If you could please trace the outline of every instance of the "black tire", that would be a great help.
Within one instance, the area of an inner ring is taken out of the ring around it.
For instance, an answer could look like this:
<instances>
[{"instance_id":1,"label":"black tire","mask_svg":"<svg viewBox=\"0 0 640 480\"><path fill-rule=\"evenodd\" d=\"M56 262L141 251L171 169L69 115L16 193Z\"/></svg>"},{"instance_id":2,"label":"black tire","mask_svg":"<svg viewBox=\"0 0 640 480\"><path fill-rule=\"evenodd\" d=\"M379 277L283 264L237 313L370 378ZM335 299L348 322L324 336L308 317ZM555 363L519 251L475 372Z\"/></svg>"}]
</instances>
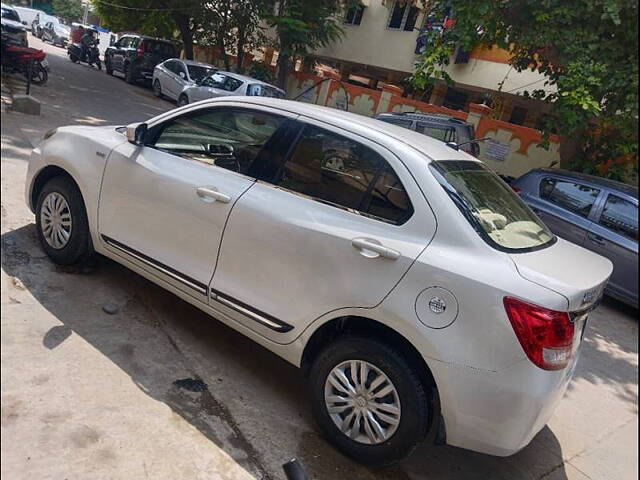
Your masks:
<instances>
[{"instance_id":1,"label":"black tire","mask_svg":"<svg viewBox=\"0 0 640 480\"><path fill-rule=\"evenodd\" d=\"M81 193L76 184L67 176L58 176L49 180L38 195L36 207L36 229L38 238L43 249L53 262L60 265L71 265L88 259L93 253L85 207ZM43 235L41 213L44 201L48 194L55 192L63 196L69 207L72 223L69 240L64 247L57 249L48 244Z\"/></svg>"},{"instance_id":2,"label":"black tire","mask_svg":"<svg viewBox=\"0 0 640 480\"><path fill-rule=\"evenodd\" d=\"M189 104L189 100L187 96L185 94L181 94L178 99L177 104L177 106L182 106L187 105Z\"/></svg>"},{"instance_id":3,"label":"black tire","mask_svg":"<svg viewBox=\"0 0 640 480\"><path fill-rule=\"evenodd\" d=\"M410 454L427 436L431 414L432 406L424 386L416 373L404 356L381 341L372 338L359 336L346 336L329 344L319 353L310 369L310 385L313 414L323 434L336 448L346 455L364 464L375 466L387 465L398 461ZM373 365L386 374L395 387L400 400L401 416L396 431L384 442L372 445L358 442L351 439L336 426L328 413L324 398L325 383L330 372L341 363L349 360L363 360Z\"/></svg>"},{"instance_id":4,"label":"black tire","mask_svg":"<svg viewBox=\"0 0 640 480\"><path fill-rule=\"evenodd\" d=\"M124 73L125 81L130 84L136 83L133 74L133 70L129 64L125 64L124 69Z\"/></svg>"},{"instance_id":5,"label":"black tire","mask_svg":"<svg viewBox=\"0 0 640 480\"><path fill-rule=\"evenodd\" d=\"M101 71L102 69L102 64L100 60L98 59L97 58L95 64L98 70Z\"/></svg>"},{"instance_id":6,"label":"black tire","mask_svg":"<svg viewBox=\"0 0 640 480\"><path fill-rule=\"evenodd\" d=\"M74 54L70 54L69 56L70 60L74 63L78 63L79 62L79 58Z\"/></svg>"},{"instance_id":7,"label":"black tire","mask_svg":"<svg viewBox=\"0 0 640 480\"><path fill-rule=\"evenodd\" d=\"M32 83L36 85L43 85L47 83L48 79L48 73L46 69L38 61L38 63L34 65L32 73L31 78Z\"/></svg>"},{"instance_id":8,"label":"black tire","mask_svg":"<svg viewBox=\"0 0 640 480\"><path fill-rule=\"evenodd\" d=\"M153 92L156 97L161 98L163 97L162 91L160 83L158 79L155 79L153 83Z\"/></svg>"},{"instance_id":9,"label":"black tire","mask_svg":"<svg viewBox=\"0 0 640 480\"><path fill-rule=\"evenodd\" d=\"M113 75L113 70L111 66L110 61L107 59L105 59L105 70L108 75Z\"/></svg>"}]
</instances>

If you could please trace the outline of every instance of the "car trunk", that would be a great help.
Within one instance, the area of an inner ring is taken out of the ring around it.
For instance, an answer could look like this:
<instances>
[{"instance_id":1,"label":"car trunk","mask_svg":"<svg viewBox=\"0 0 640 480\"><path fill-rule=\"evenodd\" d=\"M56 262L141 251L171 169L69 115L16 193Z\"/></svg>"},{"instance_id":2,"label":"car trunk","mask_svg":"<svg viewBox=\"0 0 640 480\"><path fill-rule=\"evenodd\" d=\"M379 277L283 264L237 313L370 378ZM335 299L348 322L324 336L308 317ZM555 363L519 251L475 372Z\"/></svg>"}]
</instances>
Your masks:
<instances>
[{"instance_id":1,"label":"car trunk","mask_svg":"<svg viewBox=\"0 0 640 480\"><path fill-rule=\"evenodd\" d=\"M533 252L514 254L509 254L520 275L530 281L548 288L562 295L568 299L568 311L574 312L590 308L600 299L613 268L612 263L607 259L590 251L559 238L556 243L550 246Z\"/></svg>"}]
</instances>

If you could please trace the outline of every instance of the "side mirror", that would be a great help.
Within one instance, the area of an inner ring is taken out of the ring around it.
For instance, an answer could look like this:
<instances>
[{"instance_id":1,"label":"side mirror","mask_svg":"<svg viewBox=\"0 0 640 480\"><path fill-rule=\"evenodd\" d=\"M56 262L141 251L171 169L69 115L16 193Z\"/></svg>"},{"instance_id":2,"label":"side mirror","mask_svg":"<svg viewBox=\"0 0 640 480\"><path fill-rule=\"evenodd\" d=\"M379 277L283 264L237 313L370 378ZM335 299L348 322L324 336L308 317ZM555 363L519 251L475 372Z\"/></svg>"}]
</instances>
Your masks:
<instances>
[{"instance_id":1,"label":"side mirror","mask_svg":"<svg viewBox=\"0 0 640 480\"><path fill-rule=\"evenodd\" d=\"M126 126L126 136L129 143L140 146L144 145L146 135L147 131L147 123L133 123Z\"/></svg>"},{"instance_id":2,"label":"side mirror","mask_svg":"<svg viewBox=\"0 0 640 480\"><path fill-rule=\"evenodd\" d=\"M180 70L179 75L182 79L186 79L186 76L185 72L181 71Z\"/></svg>"}]
</instances>

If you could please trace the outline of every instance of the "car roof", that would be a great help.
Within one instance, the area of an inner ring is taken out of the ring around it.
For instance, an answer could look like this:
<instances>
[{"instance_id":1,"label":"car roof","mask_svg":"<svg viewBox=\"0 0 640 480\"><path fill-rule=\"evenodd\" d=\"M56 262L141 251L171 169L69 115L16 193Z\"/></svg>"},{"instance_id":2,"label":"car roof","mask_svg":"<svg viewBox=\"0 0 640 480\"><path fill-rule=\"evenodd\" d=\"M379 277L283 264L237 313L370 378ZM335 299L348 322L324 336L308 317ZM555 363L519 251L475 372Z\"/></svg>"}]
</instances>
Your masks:
<instances>
[{"instance_id":1,"label":"car roof","mask_svg":"<svg viewBox=\"0 0 640 480\"><path fill-rule=\"evenodd\" d=\"M420 152L429 159L437 161L442 160L465 160L481 162L467 153L453 149L441 141L414 131L369 117L328 107L296 101L256 96L227 96L222 98L205 100L198 103L205 104L214 104L218 102L237 102L246 105L254 104L279 109L323 122L366 137L374 132L405 144Z\"/></svg>"},{"instance_id":2,"label":"car roof","mask_svg":"<svg viewBox=\"0 0 640 480\"><path fill-rule=\"evenodd\" d=\"M531 170L529 173L544 174L550 174L588 183L624 193L638 199L638 187L609 179L588 174L560 169L542 168Z\"/></svg>"},{"instance_id":3,"label":"car roof","mask_svg":"<svg viewBox=\"0 0 640 480\"><path fill-rule=\"evenodd\" d=\"M183 59L175 58L177 59L169 59L172 60L178 60L182 62L187 65L191 65L207 67L217 70L219 70L214 66L210 64L193 60Z\"/></svg>"},{"instance_id":4,"label":"car roof","mask_svg":"<svg viewBox=\"0 0 640 480\"><path fill-rule=\"evenodd\" d=\"M232 72L219 70L217 73L223 74L241 81L248 83L259 84L269 86L277 89L283 91L279 87L257 79L244 75Z\"/></svg>"}]
</instances>

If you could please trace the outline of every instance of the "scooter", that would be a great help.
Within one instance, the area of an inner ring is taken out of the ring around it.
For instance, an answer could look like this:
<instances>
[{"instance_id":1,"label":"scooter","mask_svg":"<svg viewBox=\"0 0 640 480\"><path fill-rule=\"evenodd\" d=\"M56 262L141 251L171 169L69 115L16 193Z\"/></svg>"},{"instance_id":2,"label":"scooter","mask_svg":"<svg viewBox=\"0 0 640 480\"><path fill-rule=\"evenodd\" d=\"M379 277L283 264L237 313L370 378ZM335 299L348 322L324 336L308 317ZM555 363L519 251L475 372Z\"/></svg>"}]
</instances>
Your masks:
<instances>
[{"instance_id":1,"label":"scooter","mask_svg":"<svg viewBox=\"0 0 640 480\"><path fill-rule=\"evenodd\" d=\"M98 70L102 70L102 65L101 61L99 57L98 42L96 40L87 50L85 58L82 58L82 49L81 45L77 43L73 43L68 46L67 51L70 60L74 63L84 62L91 66L95 65Z\"/></svg>"},{"instance_id":2,"label":"scooter","mask_svg":"<svg viewBox=\"0 0 640 480\"><path fill-rule=\"evenodd\" d=\"M0 42L1 48L1 66L3 71L9 73L17 72L22 74L28 79L31 73L31 82L37 85L42 85L46 83L48 79L49 64L46 58L46 54L42 50L16 45L3 34Z\"/></svg>"}]
</instances>

